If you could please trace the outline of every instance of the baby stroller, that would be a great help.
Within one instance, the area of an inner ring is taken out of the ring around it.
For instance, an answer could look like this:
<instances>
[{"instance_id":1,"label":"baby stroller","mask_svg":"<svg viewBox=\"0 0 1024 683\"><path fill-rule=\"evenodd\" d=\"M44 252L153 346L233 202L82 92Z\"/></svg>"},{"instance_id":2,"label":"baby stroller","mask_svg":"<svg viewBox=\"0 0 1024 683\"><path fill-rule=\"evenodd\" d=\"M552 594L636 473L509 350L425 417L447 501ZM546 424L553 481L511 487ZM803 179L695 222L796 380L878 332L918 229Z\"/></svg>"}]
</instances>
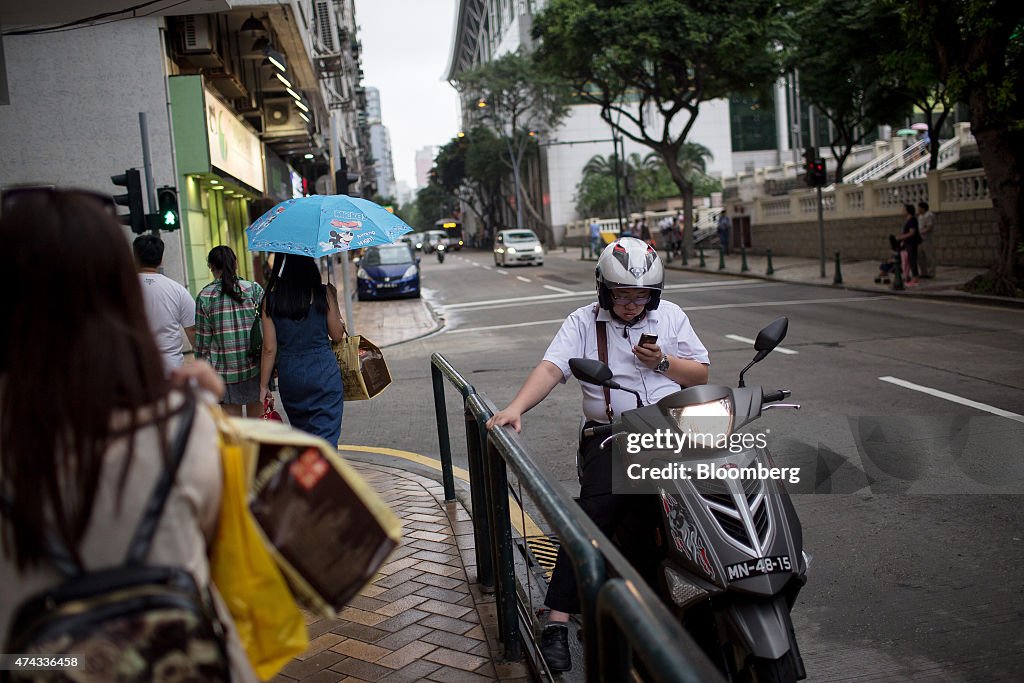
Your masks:
<instances>
[{"instance_id":1,"label":"baby stroller","mask_svg":"<svg viewBox=\"0 0 1024 683\"><path fill-rule=\"evenodd\" d=\"M893 252L889 261L880 263L880 268L879 273L874 279L875 284L890 284L890 278L893 278L892 283L892 289L903 289L903 279L901 276L901 270L903 267L901 245L894 235L889 234L889 240L890 246Z\"/></svg>"}]
</instances>

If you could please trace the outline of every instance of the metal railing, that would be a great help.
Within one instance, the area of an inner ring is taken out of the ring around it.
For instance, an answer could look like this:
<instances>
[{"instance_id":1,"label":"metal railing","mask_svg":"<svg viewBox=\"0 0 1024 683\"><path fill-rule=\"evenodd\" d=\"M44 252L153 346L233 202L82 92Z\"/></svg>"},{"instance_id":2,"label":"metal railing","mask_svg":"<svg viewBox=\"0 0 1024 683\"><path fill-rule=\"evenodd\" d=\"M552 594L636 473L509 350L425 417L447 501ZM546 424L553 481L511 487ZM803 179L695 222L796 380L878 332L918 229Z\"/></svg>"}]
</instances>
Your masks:
<instances>
[{"instance_id":1,"label":"metal railing","mask_svg":"<svg viewBox=\"0 0 1024 683\"><path fill-rule=\"evenodd\" d=\"M512 428L486 429L486 421L494 414L489 401L472 387L441 353L431 355L431 371L446 500L454 499L454 479L444 391L445 379L459 391L463 399L473 528L479 583L486 588L494 587L498 621L498 631L506 660L517 661L524 657L522 637L536 631L515 572L514 539L509 510L509 470L531 499L540 515L553 529L572 562L580 594L585 678L589 681L627 681L634 655L643 663L646 674L657 681L687 683L722 681L719 673L621 553L557 483L550 482ZM524 650L535 672L546 672L546 667L534 648Z\"/></svg>"}]
</instances>

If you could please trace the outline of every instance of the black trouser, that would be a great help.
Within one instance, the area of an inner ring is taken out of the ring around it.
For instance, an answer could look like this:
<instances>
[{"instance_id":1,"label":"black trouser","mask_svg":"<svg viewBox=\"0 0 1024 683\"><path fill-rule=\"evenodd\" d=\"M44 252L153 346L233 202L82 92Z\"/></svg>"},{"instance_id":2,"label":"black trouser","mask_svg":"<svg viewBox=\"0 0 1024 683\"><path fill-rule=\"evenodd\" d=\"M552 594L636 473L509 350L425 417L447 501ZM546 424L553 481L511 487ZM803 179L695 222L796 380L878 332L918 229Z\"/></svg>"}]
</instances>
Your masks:
<instances>
[{"instance_id":1,"label":"black trouser","mask_svg":"<svg viewBox=\"0 0 1024 683\"><path fill-rule=\"evenodd\" d=\"M605 449L599 449L602 438L592 437L581 440L581 489L577 503L609 539L631 508L635 496L612 494L612 443L608 443ZM578 613L580 609L577 581L571 559L564 548L560 548L545 600L546 606L553 610L570 613ZM584 428L596 426L598 422L588 422Z\"/></svg>"},{"instance_id":2,"label":"black trouser","mask_svg":"<svg viewBox=\"0 0 1024 683\"><path fill-rule=\"evenodd\" d=\"M906 247L908 259L908 264L912 275L916 280L919 276L918 263L918 244L908 241L906 243Z\"/></svg>"}]
</instances>

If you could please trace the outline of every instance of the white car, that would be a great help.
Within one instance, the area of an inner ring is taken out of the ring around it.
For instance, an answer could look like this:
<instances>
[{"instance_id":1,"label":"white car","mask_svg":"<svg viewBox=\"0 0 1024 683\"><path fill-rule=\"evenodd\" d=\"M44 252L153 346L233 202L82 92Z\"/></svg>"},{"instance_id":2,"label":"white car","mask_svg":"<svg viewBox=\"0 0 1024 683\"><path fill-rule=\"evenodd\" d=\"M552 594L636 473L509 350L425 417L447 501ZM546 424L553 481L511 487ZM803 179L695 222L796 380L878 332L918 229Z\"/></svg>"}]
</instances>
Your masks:
<instances>
[{"instance_id":1,"label":"white car","mask_svg":"<svg viewBox=\"0 0 1024 683\"><path fill-rule=\"evenodd\" d=\"M524 229L501 230L496 236L494 250L494 262L496 266L506 266L514 264L530 264L543 265L544 251L539 239L532 230Z\"/></svg>"}]
</instances>

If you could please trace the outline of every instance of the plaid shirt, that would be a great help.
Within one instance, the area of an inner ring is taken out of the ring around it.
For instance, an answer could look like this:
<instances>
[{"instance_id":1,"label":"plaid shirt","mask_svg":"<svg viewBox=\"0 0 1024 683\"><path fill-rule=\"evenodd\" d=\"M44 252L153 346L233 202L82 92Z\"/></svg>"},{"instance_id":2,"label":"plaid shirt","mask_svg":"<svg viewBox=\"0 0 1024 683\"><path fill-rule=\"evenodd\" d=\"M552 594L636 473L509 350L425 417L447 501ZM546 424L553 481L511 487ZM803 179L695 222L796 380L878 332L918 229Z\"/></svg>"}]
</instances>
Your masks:
<instances>
[{"instance_id":1,"label":"plaid shirt","mask_svg":"<svg viewBox=\"0 0 1024 683\"><path fill-rule=\"evenodd\" d=\"M231 384L247 380L259 374L259 363L251 361L248 355L250 331L255 320L257 304L262 300L264 292L261 286L257 283L239 279L238 283L242 294L242 303L237 302L222 293L222 282L218 279L205 286L200 292L196 301L196 337L195 358L208 360L225 382Z\"/></svg>"}]
</instances>

